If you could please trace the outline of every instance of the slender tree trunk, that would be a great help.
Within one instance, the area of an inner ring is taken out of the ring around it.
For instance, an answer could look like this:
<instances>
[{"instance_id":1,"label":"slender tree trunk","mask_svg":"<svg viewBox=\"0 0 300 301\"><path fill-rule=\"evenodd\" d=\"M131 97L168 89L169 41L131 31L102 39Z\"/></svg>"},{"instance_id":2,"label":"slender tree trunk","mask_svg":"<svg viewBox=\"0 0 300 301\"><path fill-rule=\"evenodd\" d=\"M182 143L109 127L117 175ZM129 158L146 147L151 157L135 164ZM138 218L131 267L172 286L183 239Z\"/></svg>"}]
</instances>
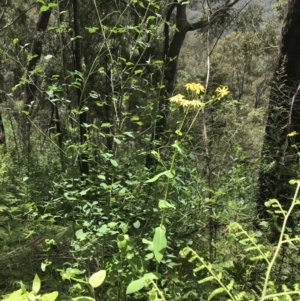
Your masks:
<instances>
[{"instance_id":1,"label":"slender tree trunk","mask_svg":"<svg viewBox=\"0 0 300 301\"><path fill-rule=\"evenodd\" d=\"M2 114L0 114L0 145L4 146L5 149L6 146L6 141L5 130L3 121Z\"/></svg>"},{"instance_id":2,"label":"slender tree trunk","mask_svg":"<svg viewBox=\"0 0 300 301\"><path fill-rule=\"evenodd\" d=\"M298 150L300 139L300 95L299 91L300 75L300 0L290 0L289 2L284 20L278 57L278 61L271 88L267 122L262 153L262 161L259 179L259 187L257 200L257 204L260 217L264 219L270 218L264 203L270 199L276 198L282 205L285 209L289 206L291 198L293 195L293 188L288 183L289 180L299 176L296 171L299 170L299 159ZM294 131L296 132L293 137L288 134Z\"/></svg>"},{"instance_id":3,"label":"slender tree trunk","mask_svg":"<svg viewBox=\"0 0 300 301\"><path fill-rule=\"evenodd\" d=\"M22 116L21 121L20 127L22 135L23 140L26 146L28 154L30 153L31 149L30 137L31 125L29 120L27 116L32 113L32 105L34 102L37 88L36 84L37 78L34 72L34 70L40 59L41 58L43 41L43 35L47 28L51 13L51 9L40 13L38 20L36 24L36 32L34 40L31 44L30 51L30 58L27 64L25 78L26 76L26 82L24 86L23 97L23 110L28 112L27 114Z\"/></svg>"},{"instance_id":4,"label":"slender tree trunk","mask_svg":"<svg viewBox=\"0 0 300 301\"><path fill-rule=\"evenodd\" d=\"M81 62L82 57L81 54L81 43L79 38L80 34L79 8L78 4L78 0L73 0L74 25L75 43L75 51L74 55L75 59L75 65L76 71L82 73L83 70ZM84 107L82 85L80 88L77 88L77 99L78 107L79 111L83 111L79 115L80 137L81 146L85 144L87 140L86 133L87 135L87 131L84 125L87 121L87 112L81 109ZM79 157L79 166L82 177L84 175L89 175L88 155L83 151Z\"/></svg>"}]
</instances>

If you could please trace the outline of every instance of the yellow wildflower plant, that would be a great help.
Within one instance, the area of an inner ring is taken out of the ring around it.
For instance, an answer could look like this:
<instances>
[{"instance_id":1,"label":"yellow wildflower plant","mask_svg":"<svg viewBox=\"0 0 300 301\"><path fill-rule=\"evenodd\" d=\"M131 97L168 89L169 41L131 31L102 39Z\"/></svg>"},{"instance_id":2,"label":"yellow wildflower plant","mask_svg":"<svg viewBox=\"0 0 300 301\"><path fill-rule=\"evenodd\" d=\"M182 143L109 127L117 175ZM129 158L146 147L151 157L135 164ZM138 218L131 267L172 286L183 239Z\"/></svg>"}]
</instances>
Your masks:
<instances>
[{"instance_id":1,"label":"yellow wildflower plant","mask_svg":"<svg viewBox=\"0 0 300 301\"><path fill-rule=\"evenodd\" d=\"M196 108L196 107L200 107L204 106L204 103L203 103L198 100L189 100L185 99L183 95L179 94L176 95L170 98L170 102L172 102L178 104L179 106L188 107L190 106Z\"/></svg>"},{"instance_id":2,"label":"yellow wildflower plant","mask_svg":"<svg viewBox=\"0 0 300 301\"><path fill-rule=\"evenodd\" d=\"M220 99L224 97L225 96L230 93L230 92L227 86L219 86L216 90L217 94L217 97Z\"/></svg>"},{"instance_id":3,"label":"yellow wildflower plant","mask_svg":"<svg viewBox=\"0 0 300 301\"><path fill-rule=\"evenodd\" d=\"M205 91L204 85L203 87L200 83L189 83L185 85L187 91L191 91L197 93L195 94L200 94L201 92L204 93Z\"/></svg>"}]
</instances>

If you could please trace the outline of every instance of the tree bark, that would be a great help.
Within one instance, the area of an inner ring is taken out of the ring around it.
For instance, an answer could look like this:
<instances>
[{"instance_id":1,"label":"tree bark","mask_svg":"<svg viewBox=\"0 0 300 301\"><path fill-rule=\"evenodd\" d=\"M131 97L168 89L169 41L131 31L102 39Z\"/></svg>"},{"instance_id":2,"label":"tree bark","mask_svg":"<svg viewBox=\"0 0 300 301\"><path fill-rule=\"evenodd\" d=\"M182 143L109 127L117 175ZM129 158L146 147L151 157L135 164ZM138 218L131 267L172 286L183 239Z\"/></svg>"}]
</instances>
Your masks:
<instances>
[{"instance_id":1,"label":"tree bark","mask_svg":"<svg viewBox=\"0 0 300 301\"><path fill-rule=\"evenodd\" d=\"M293 189L288 183L289 180L299 176L296 171L299 169L299 155L297 154L300 140L300 96L299 92L300 72L300 0L290 0L288 5L283 24L277 65L272 82L269 102L268 115L262 152L262 160L259 178L259 185L257 201L257 205L260 218L265 219L270 218L264 203L270 199L276 198L280 202L284 209L287 209L291 201L293 194ZM287 135L294 131L298 133L294 136Z\"/></svg>"},{"instance_id":2,"label":"tree bark","mask_svg":"<svg viewBox=\"0 0 300 301\"><path fill-rule=\"evenodd\" d=\"M82 57L81 54L81 43L79 38L80 34L79 8L78 4L78 0L73 0L74 27L75 41L75 47L74 51L75 65L76 71L82 74L83 70L81 61ZM87 135L87 131L84 125L87 123L87 112L82 108L84 107L82 86L77 88L77 98L78 108L81 113L79 115L80 137L80 141L81 145L85 144L87 140L86 133ZM88 157L86 153L85 154L83 149L79 156L79 167L81 176L87 175L89 174L89 170ZM81 81L80 77L78 81Z\"/></svg>"},{"instance_id":3,"label":"tree bark","mask_svg":"<svg viewBox=\"0 0 300 301\"><path fill-rule=\"evenodd\" d=\"M36 33L33 41L31 44L30 51L29 55L31 56L27 64L25 77L27 82L24 84L23 97L23 110L29 112L25 115L21 115L20 126L20 131L22 134L24 145L26 147L28 155L30 154L31 150L30 134L31 130L31 124L26 115L30 115L32 112L32 105L34 101L37 88L36 84L37 78L35 74L34 75L34 70L40 59L41 58L43 41L43 35L47 28L49 21L51 13L51 9L47 9L49 10L40 13L38 20L36 24Z\"/></svg>"}]
</instances>

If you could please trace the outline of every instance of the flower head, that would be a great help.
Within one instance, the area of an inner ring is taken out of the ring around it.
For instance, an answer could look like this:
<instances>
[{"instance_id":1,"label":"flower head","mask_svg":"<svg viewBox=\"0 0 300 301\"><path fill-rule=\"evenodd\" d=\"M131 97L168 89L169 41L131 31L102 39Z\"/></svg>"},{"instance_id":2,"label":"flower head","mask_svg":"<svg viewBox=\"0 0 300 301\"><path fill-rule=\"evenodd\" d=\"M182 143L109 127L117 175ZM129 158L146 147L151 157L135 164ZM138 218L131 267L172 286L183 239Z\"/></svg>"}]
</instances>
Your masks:
<instances>
[{"instance_id":1,"label":"flower head","mask_svg":"<svg viewBox=\"0 0 300 301\"><path fill-rule=\"evenodd\" d=\"M220 86L216 89L217 95L217 97L220 99L227 95L227 93L228 95L230 91L229 91L227 86Z\"/></svg>"},{"instance_id":2,"label":"flower head","mask_svg":"<svg viewBox=\"0 0 300 301\"><path fill-rule=\"evenodd\" d=\"M300 134L295 131L293 131L288 134L287 135L288 137L292 137L297 135Z\"/></svg>"},{"instance_id":3,"label":"flower head","mask_svg":"<svg viewBox=\"0 0 300 301\"><path fill-rule=\"evenodd\" d=\"M196 94L200 94L202 91L204 94L205 90L204 86L203 86L199 83L189 83L185 85L186 89L196 93Z\"/></svg>"},{"instance_id":4,"label":"flower head","mask_svg":"<svg viewBox=\"0 0 300 301\"><path fill-rule=\"evenodd\" d=\"M170 102L172 102L178 104L179 106L188 107L190 106L195 108L197 107L201 107L205 105L204 103L198 100L189 100L185 99L183 95L179 94L176 95L170 98Z\"/></svg>"},{"instance_id":5,"label":"flower head","mask_svg":"<svg viewBox=\"0 0 300 301\"><path fill-rule=\"evenodd\" d=\"M170 98L170 102L177 103L175 104L182 105L187 101L184 97L183 95L179 94L176 95Z\"/></svg>"}]
</instances>

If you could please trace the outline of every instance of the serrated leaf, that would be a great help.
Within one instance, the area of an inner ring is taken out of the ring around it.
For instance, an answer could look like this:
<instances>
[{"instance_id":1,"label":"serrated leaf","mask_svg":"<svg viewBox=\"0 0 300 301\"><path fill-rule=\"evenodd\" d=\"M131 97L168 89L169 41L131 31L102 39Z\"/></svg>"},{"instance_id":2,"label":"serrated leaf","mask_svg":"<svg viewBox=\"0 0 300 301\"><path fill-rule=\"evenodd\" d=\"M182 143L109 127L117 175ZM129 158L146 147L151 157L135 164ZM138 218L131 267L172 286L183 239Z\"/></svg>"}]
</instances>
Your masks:
<instances>
[{"instance_id":1,"label":"serrated leaf","mask_svg":"<svg viewBox=\"0 0 300 301\"><path fill-rule=\"evenodd\" d=\"M92 275L89 279L89 283L93 288L97 288L98 287L102 284L106 277L106 270L101 270L97 272Z\"/></svg>"},{"instance_id":2,"label":"serrated leaf","mask_svg":"<svg viewBox=\"0 0 300 301\"><path fill-rule=\"evenodd\" d=\"M153 240L153 249L154 255L158 263L162 260L164 252L165 252L167 246L166 233L165 227L161 225L155 229L155 232Z\"/></svg>"}]
</instances>

